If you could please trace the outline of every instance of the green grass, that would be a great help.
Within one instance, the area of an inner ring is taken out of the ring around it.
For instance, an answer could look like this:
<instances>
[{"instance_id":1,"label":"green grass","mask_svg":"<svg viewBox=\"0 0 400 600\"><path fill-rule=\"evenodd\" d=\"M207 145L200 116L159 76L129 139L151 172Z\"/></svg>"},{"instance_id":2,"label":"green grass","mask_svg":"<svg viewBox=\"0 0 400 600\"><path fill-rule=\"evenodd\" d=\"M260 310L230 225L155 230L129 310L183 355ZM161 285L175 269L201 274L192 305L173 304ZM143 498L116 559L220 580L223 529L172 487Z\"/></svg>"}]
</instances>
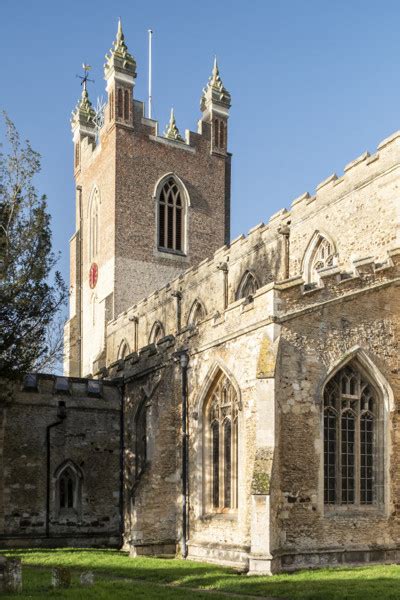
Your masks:
<instances>
[{"instance_id":1,"label":"green grass","mask_svg":"<svg viewBox=\"0 0 400 600\"><path fill-rule=\"evenodd\" d=\"M156 599L181 599L193 597L193 600L222 600L234 594L281 598L293 600L400 600L400 565L374 566L349 569L345 568L298 572L294 574L269 577L250 577L240 575L229 569L212 565L174 559L139 558L131 559L124 553L112 550L92 550L70 549L44 550L33 549L2 551L4 555L22 558L24 589L21 597L44 600L52 598L76 600L106 599L121 600L137 598L145 600ZM69 566L73 571L73 581L70 589L53 591L50 586L51 570L52 566ZM94 587L85 588L79 585L79 573L89 568L96 574ZM2 595L2 600L12 600L13 595Z\"/></svg>"}]
</instances>

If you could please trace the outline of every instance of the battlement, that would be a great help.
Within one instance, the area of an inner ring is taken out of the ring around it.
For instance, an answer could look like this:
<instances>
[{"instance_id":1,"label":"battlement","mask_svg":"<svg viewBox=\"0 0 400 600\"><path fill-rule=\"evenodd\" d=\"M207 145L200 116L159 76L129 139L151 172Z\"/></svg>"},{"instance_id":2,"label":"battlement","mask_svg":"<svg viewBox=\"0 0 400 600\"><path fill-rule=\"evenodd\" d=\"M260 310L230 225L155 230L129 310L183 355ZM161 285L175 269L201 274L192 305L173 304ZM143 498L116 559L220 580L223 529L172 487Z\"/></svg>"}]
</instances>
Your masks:
<instances>
[{"instance_id":1,"label":"battlement","mask_svg":"<svg viewBox=\"0 0 400 600\"><path fill-rule=\"evenodd\" d=\"M15 387L18 392L19 398L24 398L24 394L28 394L31 399L37 396L41 402L46 398L50 399L55 398L65 401L74 399L82 401L93 400L98 399L113 404L118 408L118 389L114 383L110 381L103 382L98 380L74 377L67 377L41 373L27 373L21 380L14 383L8 382L8 387Z\"/></svg>"},{"instance_id":2,"label":"battlement","mask_svg":"<svg viewBox=\"0 0 400 600\"><path fill-rule=\"evenodd\" d=\"M332 175L318 185L314 196L305 193L292 202L290 210L284 208L272 215L267 223L261 223L220 248L210 257L180 274L165 285L137 303L108 324L108 336L117 336L117 332L124 330L129 338L129 320L139 319L141 329L140 344L145 345L153 323L159 320L164 326L166 334L176 332L176 295L180 294L181 327L189 322L191 306L198 300L207 309L203 321L220 323L222 314L244 304L247 310L257 303L257 297L274 282L276 291L285 299L287 311L299 306L305 307L328 298L339 297L351 289L369 287L372 276L376 285L388 275L392 275L397 263L398 215L396 190L397 170L400 164L400 133L398 132L379 143L377 154L370 155L367 151L346 165L342 178ZM321 270L319 280L309 284L305 276L307 250L315 233L322 231L336 245L335 266ZM241 280L246 272L251 272L257 281L258 290L250 303L236 297ZM285 275L284 262L289 266L289 273Z\"/></svg>"}]
</instances>

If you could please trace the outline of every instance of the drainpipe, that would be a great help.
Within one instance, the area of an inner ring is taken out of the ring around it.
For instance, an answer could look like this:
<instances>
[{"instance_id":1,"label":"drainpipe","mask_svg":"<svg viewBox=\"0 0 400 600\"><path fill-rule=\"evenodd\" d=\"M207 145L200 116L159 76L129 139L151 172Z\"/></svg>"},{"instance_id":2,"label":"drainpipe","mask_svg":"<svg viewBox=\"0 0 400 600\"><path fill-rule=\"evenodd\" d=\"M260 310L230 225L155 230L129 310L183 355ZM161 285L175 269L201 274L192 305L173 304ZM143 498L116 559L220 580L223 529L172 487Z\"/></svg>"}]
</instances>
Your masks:
<instances>
[{"instance_id":1,"label":"drainpipe","mask_svg":"<svg viewBox=\"0 0 400 600\"><path fill-rule=\"evenodd\" d=\"M46 456L47 460L46 483L46 513L45 524L46 538L50 537L50 490L51 468L51 450L50 437L51 429L63 423L63 422L66 417L66 406L64 401L59 401L58 404L57 414L58 420L51 424L46 427Z\"/></svg>"},{"instance_id":2,"label":"drainpipe","mask_svg":"<svg viewBox=\"0 0 400 600\"><path fill-rule=\"evenodd\" d=\"M124 532L124 487L125 465L125 430L124 432L125 424L125 394L126 388L124 380L120 386L121 399L120 420L120 499L119 503L120 517L120 532L121 544L122 544Z\"/></svg>"},{"instance_id":3,"label":"drainpipe","mask_svg":"<svg viewBox=\"0 0 400 600\"><path fill-rule=\"evenodd\" d=\"M188 515L188 431L187 422L188 408L187 373L189 358L187 351L183 350L177 355L180 362L181 370L182 404L182 423L181 428L182 442L182 542L181 546L182 552L182 558L187 559Z\"/></svg>"}]
</instances>

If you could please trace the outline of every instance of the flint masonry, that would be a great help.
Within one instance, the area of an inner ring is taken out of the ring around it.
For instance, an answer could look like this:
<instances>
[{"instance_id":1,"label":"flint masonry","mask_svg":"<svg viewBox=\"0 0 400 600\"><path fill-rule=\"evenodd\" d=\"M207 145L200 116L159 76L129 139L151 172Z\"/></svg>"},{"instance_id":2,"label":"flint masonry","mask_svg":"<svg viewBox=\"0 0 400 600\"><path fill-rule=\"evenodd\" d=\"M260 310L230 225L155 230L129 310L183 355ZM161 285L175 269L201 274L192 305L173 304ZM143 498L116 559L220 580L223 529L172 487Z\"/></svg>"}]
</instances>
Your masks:
<instances>
[{"instance_id":1,"label":"flint masonry","mask_svg":"<svg viewBox=\"0 0 400 600\"><path fill-rule=\"evenodd\" d=\"M306 193L245 235L230 242L230 194L229 111L232 98L222 82L217 63L202 94L198 130L181 135L173 112L163 135L156 121L144 117L144 104L134 97L136 65L119 24L116 40L106 58L105 75L108 98L100 129L85 86L72 118L76 188L76 227L70 245L71 267L70 317L65 327L65 378L31 374L18 384L10 385L0 413L1 473L4 494L0 498L0 535L6 545L35 538L42 544L119 544L133 554L182 554L188 558L233 565L254 574L349 563L400 561L400 502L398 417L400 396L399 336L400 318L400 131L381 142L373 155L366 152L346 165L342 177L334 174L319 184L314 195ZM22 415L27 406L34 429L25 428ZM48 438L44 432L56 418L60 422ZM46 438L51 458L46 464L43 451Z\"/></svg>"}]
</instances>

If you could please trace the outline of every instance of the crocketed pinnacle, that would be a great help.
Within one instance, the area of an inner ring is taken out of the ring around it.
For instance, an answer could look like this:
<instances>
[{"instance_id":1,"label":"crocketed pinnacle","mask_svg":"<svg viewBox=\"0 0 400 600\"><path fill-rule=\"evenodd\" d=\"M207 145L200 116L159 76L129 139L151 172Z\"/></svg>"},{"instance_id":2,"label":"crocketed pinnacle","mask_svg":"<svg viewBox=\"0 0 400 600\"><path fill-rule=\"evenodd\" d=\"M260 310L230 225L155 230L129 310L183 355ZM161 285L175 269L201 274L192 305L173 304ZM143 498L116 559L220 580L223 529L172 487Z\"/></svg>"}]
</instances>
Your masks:
<instances>
[{"instance_id":1,"label":"crocketed pinnacle","mask_svg":"<svg viewBox=\"0 0 400 600\"><path fill-rule=\"evenodd\" d=\"M207 86L203 90L200 105L202 111L204 111L210 103L214 103L219 104L229 109L231 105L231 96L223 84L220 76L216 57L215 56L212 74L210 77Z\"/></svg>"},{"instance_id":2,"label":"crocketed pinnacle","mask_svg":"<svg viewBox=\"0 0 400 600\"><path fill-rule=\"evenodd\" d=\"M170 120L166 128L164 135L166 138L177 141L184 141L180 134L178 129L176 125L176 122L173 107L171 110Z\"/></svg>"},{"instance_id":3,"label":"crocketed pinnacle","mask_svg":"<svg viewBox=\"0 0 400 600\"><path fill-rule=\"evenodd\" d=\"M125 42L125 38L123 33L121 20L119 18L116 39L113 44L113 47L110 49L109 54L106 54L106 62L104 67L106 77L108 73L113 66L116 70L128 72L131 76L136 77L136 62L133 56L129 52Z\"/></svg>"},{"instance_id":4,"label":"crocketed pinnacle","mask_svg":"<svg viewBox=\"0 0 400 600\"><path fill-rule=\"evenodd\" d=\"M82 91L81 98L77 104L76 108L72 113L71 121L74 122L78 121L80 124L89 125L94 125L93 118L95 116L95 112L89 98L88 92L85 86L83 86Z\"/></svg>"}]
</instances>

